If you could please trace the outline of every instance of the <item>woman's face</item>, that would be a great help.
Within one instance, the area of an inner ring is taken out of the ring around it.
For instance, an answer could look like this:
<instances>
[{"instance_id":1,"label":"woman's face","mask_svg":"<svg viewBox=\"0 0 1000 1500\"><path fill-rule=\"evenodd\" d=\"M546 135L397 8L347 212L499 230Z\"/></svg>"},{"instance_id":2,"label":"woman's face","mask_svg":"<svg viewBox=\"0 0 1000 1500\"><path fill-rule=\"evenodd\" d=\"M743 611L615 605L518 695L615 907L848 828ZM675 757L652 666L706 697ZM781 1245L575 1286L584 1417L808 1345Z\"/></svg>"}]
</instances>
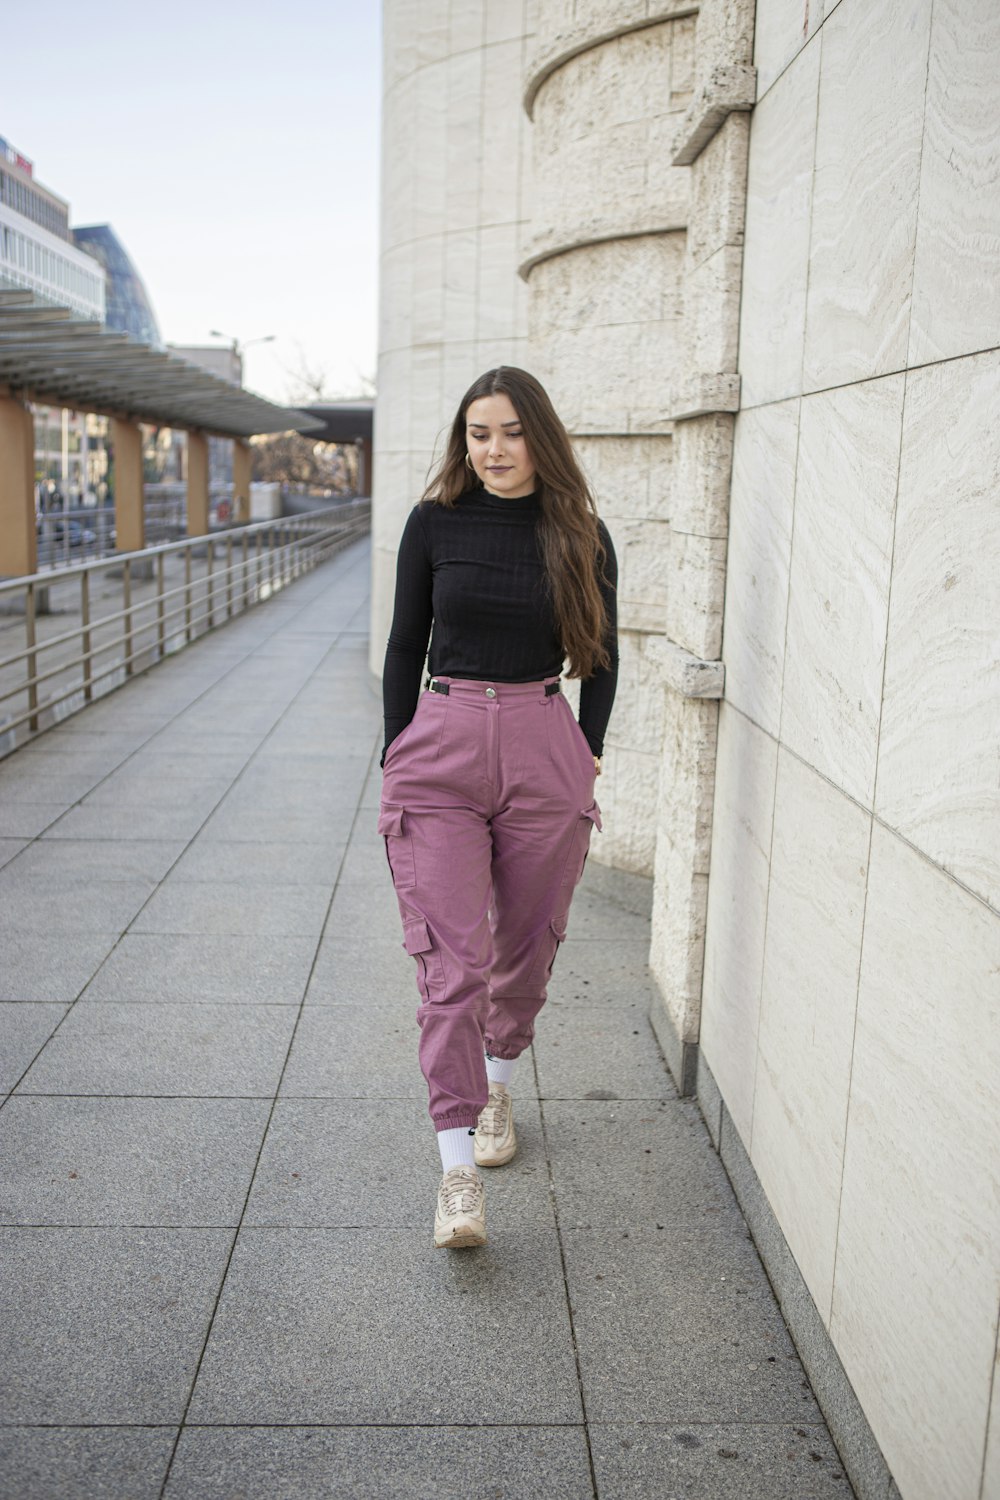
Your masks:
<instances>
[{"instance_id":1,"label":"woman's face","mask_svg":"<svg viewBox=\"0 0 1000 1500\"><path fill-rule=\"evenodd\" d=\"M506 394L499 393L478 398L470 403L466 412L466 436L467 448L476 473L489 493L506 498L518 498L531 494L535 487L535 471L515 408Z\"/></svg>"}]
</instances>

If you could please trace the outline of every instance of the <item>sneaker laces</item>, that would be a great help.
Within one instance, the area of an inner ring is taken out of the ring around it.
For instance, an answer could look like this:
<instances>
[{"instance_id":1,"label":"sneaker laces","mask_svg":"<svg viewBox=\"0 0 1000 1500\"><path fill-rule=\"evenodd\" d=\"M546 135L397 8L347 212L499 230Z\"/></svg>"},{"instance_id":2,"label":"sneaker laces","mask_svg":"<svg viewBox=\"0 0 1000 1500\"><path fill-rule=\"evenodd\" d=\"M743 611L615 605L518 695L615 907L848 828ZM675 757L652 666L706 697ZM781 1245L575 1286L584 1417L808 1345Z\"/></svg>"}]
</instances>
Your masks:
<instances>
[{"instance_id":1,"label":"sneaker laces","mask_svg":"<svg viewBox=\"0 0 1000 1500\"><path fill-rule=\"evenodd\" d=\"M478 1128L486 1134L496 1136L503 1136L508 1128L511 1106L511 1094L507 1091L490 1089L487 1104L479 1115Z\"/></svg>"},{"instance_id":2,"label":"sneaker laces","mask_svg":"<svg viewBox=\"0 0 1000 1500\"><path fill-rule=\"evenodd\" d=\"M480 1212L484 1196L484 1190L481 1178L474 1168L464 1166L450 1169L444 1176L440 1190L442 1206L446 1214L467 1213L476 1214Z\"/></svg>"}]
</instances>

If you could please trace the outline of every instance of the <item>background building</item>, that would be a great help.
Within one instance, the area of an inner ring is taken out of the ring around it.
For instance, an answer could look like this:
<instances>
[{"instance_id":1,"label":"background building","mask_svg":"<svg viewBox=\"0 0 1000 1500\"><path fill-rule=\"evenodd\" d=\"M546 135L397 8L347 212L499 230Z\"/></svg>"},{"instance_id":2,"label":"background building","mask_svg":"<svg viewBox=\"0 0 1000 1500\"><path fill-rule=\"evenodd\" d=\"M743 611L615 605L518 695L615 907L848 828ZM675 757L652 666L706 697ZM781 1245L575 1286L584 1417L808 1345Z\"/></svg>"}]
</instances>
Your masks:
<instances>
[{"instance_id":1,"label":"background building","mask_svg":"<svg viewBox=\"0 0 1000 1500\"><path fill-rule=\"evenodd\" d=\"M14 285L26 287L56 303L69 307L80 316L103 322L105 313L105 277L90 256L76 246L69 225L69 205L35 180L33 162L0 137L0 277Z\"/></svg>"},{"instance_id":2,"label":"background building","mask_svg":"<svg viewBox=\"0 0 1000 1500\"><path fill-rule=\"evenodd\" d=\"M1000 1093L1000 795L995 766L1000 727L1000 535L998 529L1000 338L1000 169L994 125L1000 111L1000 12L987 0L709 0L702 3L494 3L386 0L380 349L375 448L372 668L379 671L388 628L396 541L462 391L487 366L519 362L541 375L568 422L621 555L622 675L600 788L606 827L592 857L653 882L654 1023L679 1083L700 1098L859 1496L973 1500L1000 1496L1000 1381L993 1380L1000 1306Z\"/></svg>"}]
</instances>

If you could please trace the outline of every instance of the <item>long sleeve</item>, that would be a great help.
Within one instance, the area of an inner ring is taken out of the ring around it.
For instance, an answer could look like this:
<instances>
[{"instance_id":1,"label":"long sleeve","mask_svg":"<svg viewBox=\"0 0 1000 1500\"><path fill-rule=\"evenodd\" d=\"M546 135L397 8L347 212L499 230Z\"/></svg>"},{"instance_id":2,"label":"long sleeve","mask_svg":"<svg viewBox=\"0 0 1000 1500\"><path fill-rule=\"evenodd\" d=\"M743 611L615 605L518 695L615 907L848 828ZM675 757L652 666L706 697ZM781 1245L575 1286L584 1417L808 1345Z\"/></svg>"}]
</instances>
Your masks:
<instances>
[{"instance_id":1,"label":"long sleeve","mask_svg":"<svg viewBox=\"0 0 1000 1500\"><path fill-rule=\"evenodd\" d=\"M385 730L384 748L388 746L413 718L420 691L420 677L427 650L433 616L432 599L432 570L419 507L414 506L403 530L398 553L393 617L386 650L383 674L383 699Z\"/></svg>"},{"instance_id":2,"label":"long sleeve","mask_svg":"<svg viewBox=\"0 0 1000 1500\"><path fill-rule=\"evenodd\" d=\"M619 662L617 630L617 593L618 571L617 560L613 545L604 523L599 522L599 532L606 551L603 576L600 581L600 588L607 613L608 625L605 641L610 660L609 666L598 671L581 684L579 722L594 755L600 756L603 752L604 739L616 691Z\"/></svg>"}]
</instances>

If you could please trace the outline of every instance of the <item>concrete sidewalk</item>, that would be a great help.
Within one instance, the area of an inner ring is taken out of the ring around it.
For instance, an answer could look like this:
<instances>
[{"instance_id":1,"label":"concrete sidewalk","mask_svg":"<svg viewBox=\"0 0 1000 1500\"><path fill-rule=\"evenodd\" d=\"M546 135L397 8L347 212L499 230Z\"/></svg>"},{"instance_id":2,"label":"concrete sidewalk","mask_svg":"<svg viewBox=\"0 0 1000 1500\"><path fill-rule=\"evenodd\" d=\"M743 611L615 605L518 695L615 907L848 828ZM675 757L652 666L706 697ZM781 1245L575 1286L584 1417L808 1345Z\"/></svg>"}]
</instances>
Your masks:
<instances>
[{"instance_id":1,"label":"concrete sidewalk","mask_svg":"<svg viewBox=\"0 0 1000 1500\"><path fill-rule=\"evenodd\" d=\"M0 1493L22 1500L219 1500L578 1499L847 1500L851 1492L696 1104L677 1098L648 1023L647 920L627 908L593 858L576 901L533 1053L521 1061L514 1085L520 1154L487 1178L489 1245L480 1251L436 1252L430 1244L439 1164L417 1060L416 989L376 823L380 705L367 669L367 541L0 763L0 1090Z\"/></svg>"}]
</instances>

